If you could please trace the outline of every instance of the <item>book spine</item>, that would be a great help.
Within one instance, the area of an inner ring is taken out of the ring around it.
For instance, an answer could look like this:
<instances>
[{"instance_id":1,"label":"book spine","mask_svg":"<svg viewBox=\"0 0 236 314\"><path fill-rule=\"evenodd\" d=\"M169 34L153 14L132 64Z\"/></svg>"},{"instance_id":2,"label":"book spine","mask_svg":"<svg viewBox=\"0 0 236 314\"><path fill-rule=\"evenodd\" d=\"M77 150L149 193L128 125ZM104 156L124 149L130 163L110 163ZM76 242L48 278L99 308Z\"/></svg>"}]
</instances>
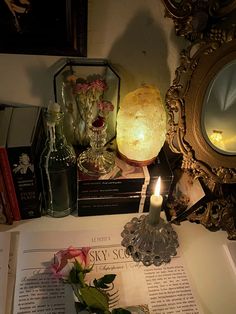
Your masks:
<instances>
[{"instance_id":1,"label":"book spine","mask_svg":"<svg viewBox=\"0 0 236 314\"><path fill-rule=\"evenodd\" d=\"M13 222L13 218L9 200L7 193L6 188L4 181L3 173L2 172L0 167L0 193L1 201L3 208L3 215L4 213L8 224L12 224Z\"/></svg>"},{"instance_id":2,"label":"book spine","mask_svg":"<svg viewBox=\"0 0 236 314\"><path fill-rule=\"evenodd\" d=\"M172 182L172 178L169 178L161 177L161 194L164 195L168 195L170 190L170 187ZM157 178L152 178L150 181L149 185L147 187L146 193L150 195L152 195L154 193L157 180Z\"/></svg>"},{"instance_id":3,"label":"book spine","mask_svg":"<svg viewBox=\"0 0 236 314\"><path fill-rule=\"evenodd\" d=\"M6 148L2 147L0 147L0 166L2 170L4 180L9 199L11 209L13 217L14 220L19 221L21 218L20 211L16 194L10 166L7 153Z\"/></svg>"},{"instance_id":4,"label":"book spine","mask_svg":"<svg viewBox=\"0 0 236 314\"><path fill-rule=\"evenodd\" d=\"M5 208L2 197L1 190L0 192L0 224L7 224L7 218L5 214Z\"/></svg>"},{"instance_id":5,"label":"book spine","mask_svg":"<svg viewBox=\"0 0 236 314\"><path fill-rule=\"evenodd\" d=\"M80 198L86 197L115 196L119 196L131 194L145 194L150 195L154 193L155 187L157 180L156 178L151 178L149 184L134 181L119 181L115 182L115 180L111 181L107 181L105 185L98 182L100 181L94 182L88 182L86 183L82 181L78 183L78 194ZM162 195L168 194L170 188L171 180L162 178L162 192L161 190Z\"/></svg>"},{"instance_id":6,"label":"book spine","mask_svg":"<svg viewBox=\"0 0 236 314\"><path fill-rule=\"evenodd\" d=\"M17 197L20 209L21 217L23 219L36 218L41 216L41 194L38 187L33 160L31 147L26 147L8 148L8 153L9 161L15 186L16 192Z\"/></svg>"},{"instance_id":7,"label":"book spine","mask_svg":"<svg viewBox=\"0 0 236 314\"><path fill-rule=\"evenodd\" d=\"M106 215L115 214L135 213L148 211L148 206L150 197L134 196L127 197L120 197L100 198L78 199L78 216Z\"/></svg>"},{"instance_id":8,"label":"book spine","mask_svg":"<svg viewBox=\"0 0 236 314\"><path fill-rule=\"evenodd\" d=\"M78 192L81 197L99 195L104 195L110 196L110 195L114 196L118 194L123 194L140 193L142 192L143 184L143 179L142 181L138 180L139 181L131 180L112 180L104 181L100 182L100 180L96 181L79 181L78 186Z\"/></svg>"}]
</instances>

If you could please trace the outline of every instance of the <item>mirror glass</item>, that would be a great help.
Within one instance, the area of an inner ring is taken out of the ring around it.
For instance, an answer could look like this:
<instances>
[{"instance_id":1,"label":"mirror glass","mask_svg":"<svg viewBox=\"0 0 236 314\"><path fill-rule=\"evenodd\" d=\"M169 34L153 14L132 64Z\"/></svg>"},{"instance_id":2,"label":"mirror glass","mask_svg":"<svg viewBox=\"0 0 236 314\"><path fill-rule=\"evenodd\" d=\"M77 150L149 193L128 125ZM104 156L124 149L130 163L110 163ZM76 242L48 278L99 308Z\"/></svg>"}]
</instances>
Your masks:
<instances>
[{"instance_id":1,"label":"mirror glass","mask_svg":"<svg viewBox=\"0 0 236 314\"><path fill-rule=\"evenodd\" d=\"M203 103L201 121L203 134L206 140L211 146L215 150L223 154L230 155L236 155L236 60L224 66L214 78L209 85L206 92Z\"/></svg>"}]
</instances>

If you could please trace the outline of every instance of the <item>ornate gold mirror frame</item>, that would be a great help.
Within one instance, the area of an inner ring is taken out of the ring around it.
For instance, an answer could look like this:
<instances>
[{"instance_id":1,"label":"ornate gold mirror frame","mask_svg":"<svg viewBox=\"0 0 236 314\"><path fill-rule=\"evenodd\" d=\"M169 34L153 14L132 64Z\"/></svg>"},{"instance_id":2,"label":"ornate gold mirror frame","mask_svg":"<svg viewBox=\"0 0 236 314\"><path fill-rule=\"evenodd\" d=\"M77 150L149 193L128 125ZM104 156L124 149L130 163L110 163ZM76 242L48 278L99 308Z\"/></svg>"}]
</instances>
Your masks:
<instances>
[{"instance_id":1,"label":"ornate gold mirror frame","mask_svg":"<svg viewBox=\"0 0 236 314\"><path fill-rule=\"evenodd\" d=\"M190 45L180 53L180 65L176 70L174 80L166 95L166 103L169 114L169 130L167 136L168 143L173 152L182 154L182 169L195 178L201 178L210 200L197 209L188 216L189 221L199 222L210 230L223 229L227 231L229 239L236 239L236 154L224 154L213 148L205 139L202 124L202 114L204 99L209 85L223 67L236 59L236 1L188 1L184 0L176 1L163 0L166 10L166 15L173 19L177 35L183 36L190 41Z\"/></svg>"}]
</instances>

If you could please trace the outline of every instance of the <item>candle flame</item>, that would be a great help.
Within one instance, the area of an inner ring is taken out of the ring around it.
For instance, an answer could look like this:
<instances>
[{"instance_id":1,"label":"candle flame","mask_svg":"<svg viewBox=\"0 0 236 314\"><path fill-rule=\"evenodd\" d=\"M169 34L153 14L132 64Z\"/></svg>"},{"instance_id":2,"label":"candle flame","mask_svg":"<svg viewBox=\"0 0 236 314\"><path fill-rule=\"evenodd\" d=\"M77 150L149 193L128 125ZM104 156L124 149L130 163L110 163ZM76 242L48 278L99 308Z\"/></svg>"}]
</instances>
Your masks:
<instances>
[{"instance_id":1,"label":"candle flame","mask_svg":"<svg viewBox=\"0 0 236 314\"><path fill-rule=\"evenodd\" d=\"M156 184L154 194L156 196L160 196L161 181L161 177L159 177Z\"/></svg>"}]
</instances>

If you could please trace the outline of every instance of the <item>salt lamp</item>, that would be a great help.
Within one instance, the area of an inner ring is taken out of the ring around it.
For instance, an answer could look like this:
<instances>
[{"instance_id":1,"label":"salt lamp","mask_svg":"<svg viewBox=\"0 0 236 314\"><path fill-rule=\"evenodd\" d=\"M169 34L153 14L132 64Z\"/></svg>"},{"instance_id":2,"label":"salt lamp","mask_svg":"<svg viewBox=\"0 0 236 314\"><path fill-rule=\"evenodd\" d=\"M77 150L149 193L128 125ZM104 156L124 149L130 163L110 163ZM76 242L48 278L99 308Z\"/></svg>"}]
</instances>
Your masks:
<instances>
[{"instance_id":1,"label":"salt lamp","mask_svg":"<svg viewBox=\"0 0 236 314\"><path fill-rule=\"evenodd\" d=\"M223 139L223 134L222 136L223 131L217 130L213 130L213 132L210 136L210 140L216 147L221 149L224 150L225 150L225 147Z\"/></svg>"},{"instance_id":2,"label":"salt lamp","mask_svg":"<svg viewBox=\"0 0 236 314\"><path fill-rule=\"evenodd\" d=\"M128 163L140 166L144 166L153 162L161 149L165 141L167 128L167 118L166 111L161 98L160 91L152 85L145 85L127 94L121 102L117 117L117 144L119 153Z\"/></svg>"}]
</instances>

